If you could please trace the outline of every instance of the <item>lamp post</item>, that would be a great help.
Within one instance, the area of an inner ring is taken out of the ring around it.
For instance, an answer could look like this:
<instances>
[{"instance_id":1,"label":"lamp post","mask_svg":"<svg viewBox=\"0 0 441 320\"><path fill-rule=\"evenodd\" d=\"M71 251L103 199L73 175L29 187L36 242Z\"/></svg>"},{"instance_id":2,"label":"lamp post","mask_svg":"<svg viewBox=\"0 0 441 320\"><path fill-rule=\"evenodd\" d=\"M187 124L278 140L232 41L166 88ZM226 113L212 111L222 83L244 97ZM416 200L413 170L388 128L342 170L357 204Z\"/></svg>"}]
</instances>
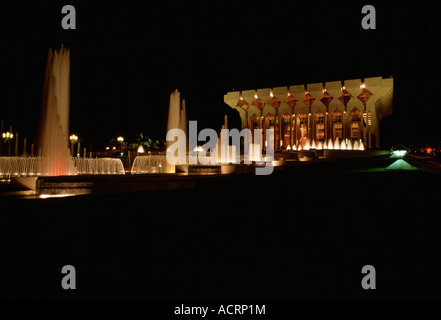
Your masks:
<instances>
[{"instance_id":1,"label":"lamp post","mask_svg":"<svg viewBox=\"0 0 441 320\"><path fill-rule=\"evenodd\" d=\"M71 156L74 157L74 142L75 144L78 140L78 136L77 136L73 134L73 135L70 136L69 139L71 143Z\"/></svg>"},{"instance_id":2,"label":"lamp post","mask_svg":"<svg viewBox=\"0 0 441 320\"><path fill-rule=\"evenodd\" d=\"M120 146L120 155L122 152L122 143L124 142L124 138L121 136L117 138L117 140Z\"/></svg>"},{"instance_id":3,"label":"lamp post","mask_svg":"<svg viewBox=\"0 0 441 320\"><path fill-rule=\"evenodd\" d=\"M3 132L2 135L2 139L6 142L4 143L8 142L8 156L10 156L11 150L11 141L14 137L14 134L11 132Z\"/></svg>"}]
</instances>

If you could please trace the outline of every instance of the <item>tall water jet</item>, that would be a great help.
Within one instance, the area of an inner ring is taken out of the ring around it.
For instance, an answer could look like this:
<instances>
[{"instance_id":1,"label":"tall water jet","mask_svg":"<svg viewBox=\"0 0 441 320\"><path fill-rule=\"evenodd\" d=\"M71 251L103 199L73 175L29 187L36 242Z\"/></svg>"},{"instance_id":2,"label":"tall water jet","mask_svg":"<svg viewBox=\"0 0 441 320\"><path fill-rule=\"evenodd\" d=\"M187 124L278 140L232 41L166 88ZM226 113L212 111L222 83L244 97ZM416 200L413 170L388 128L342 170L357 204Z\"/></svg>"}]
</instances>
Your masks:
<instances>
[{"instance_id":1,"label":"tall water jet","mask_svg":"<svg viewBox=\"0 0 441 320\"><path fill-rule=\"evenodd\" d=\"M334 149L332 140L330 137L328 143L327 147L329 150L333 150Z\"/></svg>"},{"instance_id":2,"label":"tall water jet","mask_svg":"<svg viewBox=\"0 0 441 320\"><path fill-rule=\"evenodd\" d=\"M40 137L40 145L42 152L42 156L45 158L43 171L44 175L55 176L74 174L75 170L72 159L69 154L68 144L69 122L70 77L70 53L63 45L59 51L55 50L49 49L46 67L42 106Z\"/></svg>"},{"instance_id":3,"label":"tall water jet","mask_svg":"<svg viewBox=\"0 0 441 320\"><path fill-rule=\"evenodd\" d=\"M180 111L179 128L179 129L183 130L186 136L186 145L188 145L188 123L186 109L185 99L183 99L182 102L182 107Z\"/></svg>"},{"instance_id":4,"label":"tall water jet","mask_svg":"<svg viewBox=\"0 0 441 320\"><path fill-rule=\"evenodd\" d=\"M317 150L323 150L323 146L321 142L319 141L317 146Z\"/></svg>"},{"instance_id":5,"label":"tall water jet","mask_svg":"<svg viewBox=\"0 0 441 320\"><path fill-rule=\"evenodd\" d=\"M334 147L334 150L339 150L340 148L340 144L339 139L340 138L336 137L333 147Z\"/></svg>"},{"instance_id":6,"label":"tall water jet","mask_svg":"<svg viewBox=\"0 0 441 320\"><path fill-rule=\"evenodd\" d=\"M347 147L345 139L344 141L343 139L340 145L340 150L347 150Z\"/></svg>"},{"instance_id":7,"label":"tall water jet","mask_svg":"<svg viewBox=\"0 0 441 320\"><path fill-rule=\"evenodd\" d=\"M353 147L353 150L359 150L360 147L359 144L358 140L355 140Z\"/></svg>"},{"instance_id":8,"label":"tall water jet","mask_svg":"<svg viewBox=\"0 0 441 320\"><path fill-rule=\"evenodd\" d=\"M185 133L186 137L188 137L188 125L185 105L185 101L182 102L183 106L181 110L180 93L177 89L171 93L169 103L169 108L167 128L167 132L173 129L182 129ZM175 167L166 162L166 173L175 173ZM172 141L167 141L166 146L166 151L174 142ZM188 145L188 143L185 144Z\"/></svg>"},{"instance_id":9,"label":"tall water jet","mask_svg":"<svg viewBox=\"0 0 441 320\"><path fill-rule=\"evenodd\" d=\"M304 145L303 150L308 151L311 149L309 139L307 139L306 142L305 147Z\"/></svg>"}]
</instances>

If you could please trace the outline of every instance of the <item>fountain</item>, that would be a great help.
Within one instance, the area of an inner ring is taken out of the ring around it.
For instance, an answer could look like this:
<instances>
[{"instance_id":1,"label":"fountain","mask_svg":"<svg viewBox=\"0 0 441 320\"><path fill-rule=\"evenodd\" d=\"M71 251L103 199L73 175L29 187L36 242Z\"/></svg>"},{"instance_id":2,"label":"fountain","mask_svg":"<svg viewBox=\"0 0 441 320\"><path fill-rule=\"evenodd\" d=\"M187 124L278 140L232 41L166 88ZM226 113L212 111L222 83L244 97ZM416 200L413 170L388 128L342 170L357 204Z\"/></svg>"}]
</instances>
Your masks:
<instances>
[{"instance_id":1,"label":"fountain","mask_svg":"<svg viewBox=\"0 0 441 320\"><path fill-rule=\"evenodd\" d=\"M40 135L40 144L42 151L42 156L45 158L43 171L45 175L52 176L70 175L75 173L73 170L72 159L70 156L68 146L69 120L70 77L70 53L63 45L59 51L55 50L49 49L48 57L46 66L45 79L42 103L42 113Z\"/></svg>"},{"instance_id":2,"label":"fountain","mask_svg":"<svg viewBox=\"0 0 441 320\"><path fill-rule=\"evenodd\" d=\"M323 146L321 142L319 141L317 146L317 150L323 150Z\"/></svg>"},{"instance_id":3,"label":"fountain","mask_svg":"<svg viewBox=\"0 0 441 320\"><path fill-rule=\"evenodd\" d=\"M359 147L359 143L356 139L353 146L353 150L359 150L360 146Z\"/></svg>"},{"instance_id":4,"label":"fountain","mask_svg":"<svg viewBox=\"0 0 441 320\"><path fill-rule=\"evenodd\" d=\"M334 149L332 140L333 139L329 138L328 145L327 144L327 149L332 150Z\"/></svg>"},{"instance_id":5,"label":"fountain","mask_svg":"<svg viewBox=\"0 0 441 320\"><path fill-rule=\"evenodd\" d=\"M347 150L347 146L345 140L342 140L341 144L340 145L340 150Z\"/></svg>"},{"instance_id":6,"label":"fountain","mask_svg":"<svg viewBox=\"0 0 441 320\"><path fill-rule=\"evenodd\" d=\"M166 163L166 159L165 155L161 154L155 155L148 154L147 156L140 156L136 157L132 166L131 174L137 174L160 173L164 173Z\"/></svg>"},{"instance_id":7,"label":"fountain","mask_svg":"<svg viewBox=\"0 0 441 320\"><path fill-rule=\"evenodd\" d=\"M28 177L39 176L43 175L44 171L44 157L0 157L0 178L23 177Z\"/></svg>"},{"instance_id":8,"label":"fountain","mask_svg":"<svg viewBox=\"0 0 441 320\"><path fill-rule=\"evenodd\" d=\"M31 188L35 188L37 178L47 180L51 177L57 179L56 183L62 183L73 185L77 182L67 177L61 182L56 177L63 176L86 175L125 175L124 167L120 159L112 159L108 158L98 159L87 158L75 159L71 156L68 148L69 120L70 78L70 55L69 50L62 46L60 50L49 50L46 66L44 87L42 101L41 118L39 131L40 133L39 140L41 151L38 157L29 156L15 157L0 157L0 179L14 179L19 180Z\"/></svg>"},{"instance_id":9,"label":"fountain","mask_svg":"<svg viewBox=\"0 0 441 320\"><path fill-rule=\"evenodd\" d=\"M339 139L340 138L336 137L333 147L334 147L334 150L339 150L340 148L340 144Z\"/></svg>"},{"instance_id":10,"label":"fountain","mask_svg":"<svg viewBox=\"0 0 441 320\"><path fill-rule=\"evenodd\" d=\"M188 137L188 125L186 113L185 100L182 101L182 109L181 106L180 93L177 89L171 93L169 101L169 109L167 127L167 132L173 129L180 129L184 131L186 137ZM171 165L166 162L166 169L165 169L167 173L175 173L175 166ZM167 141L166 146L167 150L173 143L172 141ZM186 144L188 146L188 140Z\"/></svg>"},{"instance_id":11,"label":"fountain","mask_svg":"<svg viewBox=\"0 0 441 320\"><path fill-rule=\"evenodd\" d=\"M45 80L42 105L42 114L40 135L40 143L42 151L42 159L38 160L42 165L42 169L33 173L36 175L40 174L46 176L84 175L87 174L97 175L101 174L105 175L112 174L124 174L124 168L120 159L113 159L109 158L95 159L91 158L75 159L71 157L68 146L69 124L70 74L70 52L63 45L59 51L50 49L48 55L46 67ZM27 167L35 161L26 157L19 162L30 162Z\"/></svg>"},{"instance_id":12,"label":"fountain","mask_svg":"<svg viewBox=\"0 0 441 320\"><path fill-rule=\"evenodd\" d=\"M120 159L106 158L96 158L98 159L90 158L74 158L75 174L78 175L124 175L125 173L124 167Z\"/></svg>"}]
</instances>

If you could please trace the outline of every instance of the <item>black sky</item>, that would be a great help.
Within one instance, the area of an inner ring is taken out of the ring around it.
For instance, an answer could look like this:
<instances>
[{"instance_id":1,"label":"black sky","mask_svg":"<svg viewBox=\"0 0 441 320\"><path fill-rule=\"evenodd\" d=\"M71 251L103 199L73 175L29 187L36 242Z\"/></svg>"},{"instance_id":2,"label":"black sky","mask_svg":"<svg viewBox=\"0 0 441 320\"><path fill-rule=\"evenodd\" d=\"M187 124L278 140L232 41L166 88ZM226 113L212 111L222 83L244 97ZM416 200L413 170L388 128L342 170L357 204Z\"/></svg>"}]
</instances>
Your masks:
<instances>
[{"instance_id":1,"label":"black sky","mask_svg":"<svg viewBox=\"0 0 441 320\"><path fill-rule=\"evenodd\" d=\"M441 112L437 97L440 85L440 22L441 4L437 2L369 2L377 9L377 30L363 30L361 24L363 3L356 1L315 1L263 2L223 1L139 2L120 1L116 2L76 1L49 2L29 4L25 2L2 2L1 13L0 118L31 139L37 131L47 52L49 48L59 48L62 43L71 50L71 130L87 141L142 132L157 139L165 137L169 93L177 87L186 99L189 119L198 121L199 127L220 129L224 114L229 114L231 123L238 124L238 115L223 102L223 95L232 89L241 90L376 76L394 76L394 114L383 121L380 127L382 144L429 142L441 139ZM61 29L61 8L66 4L74 5L77 12L77 30Z\"/></svg>"}]
</instances>

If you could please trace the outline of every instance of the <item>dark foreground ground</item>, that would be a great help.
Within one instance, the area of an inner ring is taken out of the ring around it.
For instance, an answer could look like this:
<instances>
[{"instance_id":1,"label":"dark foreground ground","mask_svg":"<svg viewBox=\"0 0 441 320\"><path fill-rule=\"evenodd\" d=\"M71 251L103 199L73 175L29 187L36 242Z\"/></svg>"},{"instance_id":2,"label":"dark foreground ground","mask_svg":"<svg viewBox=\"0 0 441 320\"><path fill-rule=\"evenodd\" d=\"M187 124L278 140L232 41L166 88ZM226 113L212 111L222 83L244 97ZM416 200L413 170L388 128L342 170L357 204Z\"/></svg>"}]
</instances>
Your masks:
<instances>
[{"instance_id":1,"label":"dark foreground ground","mask_svg":"<svg viewBox=\"0 0 441 320\"><path fill-rule=\"evenodd\" d=\"M88 298L207 299L284 299L307 298L441 298L441 210L440 173L425 170L390 172L369 169L387 166L392 160L345 161L295 166L267 177L245 176L216 177L199 181L195 189L188 190L115 195L86 196L57 199L24 199L9 197L0 197L0 298ZM377 291L364 291L361 286L361 268L372 264L377 270ZM64 265L73 265L77 272L77 291L64 291L61 286L61 270Z\"/></svg>"}]
</instances>

